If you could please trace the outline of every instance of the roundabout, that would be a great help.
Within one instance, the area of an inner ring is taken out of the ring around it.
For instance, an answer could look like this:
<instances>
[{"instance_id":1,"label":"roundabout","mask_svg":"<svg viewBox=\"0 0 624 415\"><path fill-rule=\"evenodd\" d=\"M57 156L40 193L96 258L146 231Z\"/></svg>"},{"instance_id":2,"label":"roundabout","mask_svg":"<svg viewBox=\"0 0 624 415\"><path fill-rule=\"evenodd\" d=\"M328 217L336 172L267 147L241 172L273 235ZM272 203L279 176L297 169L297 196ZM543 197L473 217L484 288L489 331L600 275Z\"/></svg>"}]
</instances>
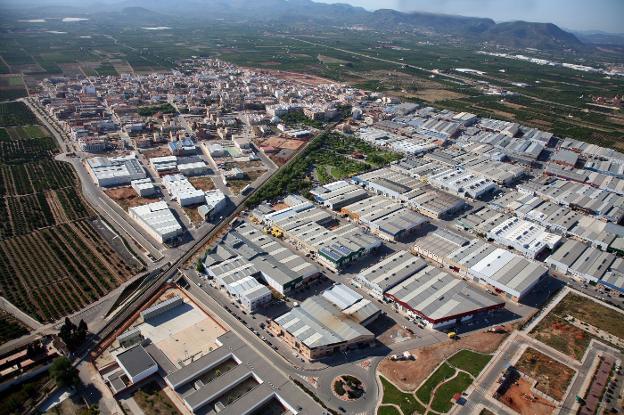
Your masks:
<instances>
[{"instance_id":1,"label":"roundabout","mask_svg":"<svg viewBox=\"0 0 624 415\"><path fill-rule=\"evenodd\" d=\"M346 401L353 401L359 399L364 395L365 391L362 381L355 376L344 374L333 379L332 386L332 392L340 399Z\"/></svg>"}]
</instances>

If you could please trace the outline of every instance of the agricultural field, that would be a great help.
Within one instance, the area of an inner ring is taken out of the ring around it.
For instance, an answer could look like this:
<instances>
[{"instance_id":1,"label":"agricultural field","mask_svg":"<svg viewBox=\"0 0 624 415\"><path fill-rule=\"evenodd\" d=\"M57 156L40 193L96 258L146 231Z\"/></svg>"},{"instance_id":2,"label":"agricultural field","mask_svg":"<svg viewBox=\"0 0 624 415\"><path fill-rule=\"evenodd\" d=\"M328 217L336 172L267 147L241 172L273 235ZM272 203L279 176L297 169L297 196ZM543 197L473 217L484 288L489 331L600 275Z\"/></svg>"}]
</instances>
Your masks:
<instances>
[{"instance_id":1,"label":"agricultural field","mask_svg":"<svg viewBox=\"0 0 624 415\"><path fill-rule=\"evenodd\" d=\"M596 327L622 339L624 335L624 327L621 322L623 317L622 313L585 297L569 292L540 322L531 332L532 337L580 361L594 336L587 331L573 325L565 320L565 316L569 315L581 321ZM602 338L601 341L609 342Z\"/></svg>"},{"instance_id":2,"label":"agricultural field","mask_svg":"<svg viewBox=\"0 0 624 415\"><path fill-rule=\"evenodd\" d=\"M0 214L4 218L0 224L0 294L20 309L42 322L56 320L93 302L113 289L139 270L137 264L127 264L94 227L95 215L80 193L77 176L69 164L52 160L57 151L56 143L42 126L36 125L31 113L22 104L3 106L5 117L12 125L0 133Z\"/></svg>"},{"instance_id":3,"label":"agricultural field","mask_svg":"<svg viewBox=\"0 0 624 415\"><path fill-rule=\"evenodd\" d=\"M536 389L558 401L562 400L575 373L575 371L569 367L532 348L528 348L514 365L517 370L536 380L537 384Z\"/></svg>"},{"instance_id":4,"label":"agricultural field","mask_svg":"<svg viewBox=\"0 0 624 415\"><path fill-rule=\"evenodd\" d=\"M1 345L9 341L20 337L28 333L29 331L22 323L17 320L10 314L0 309L0 345Z\"/></svg>"},{"instance_id":5,"label":"agricultural field","mask_svg":"<svg viewBox=\"0 0 624 415\"><path fill-rule=\"evenodd\" d=\"M26 105L20 102L9 102L5 103L0 103L0 127L29 125L36 124L37 122L35 115L28 109Z\"/></svg>"},{"instance_id":6,"label":"agricultural field","mask_svg":"<svg viewBox=\"0 0 624 415\"><path fill-rule=\"evenodd\" d=\"M12 100L23 97L28 96L21 75L7 75L5 76L0 76L0 101Z\"/></svg>"}]
</instances>

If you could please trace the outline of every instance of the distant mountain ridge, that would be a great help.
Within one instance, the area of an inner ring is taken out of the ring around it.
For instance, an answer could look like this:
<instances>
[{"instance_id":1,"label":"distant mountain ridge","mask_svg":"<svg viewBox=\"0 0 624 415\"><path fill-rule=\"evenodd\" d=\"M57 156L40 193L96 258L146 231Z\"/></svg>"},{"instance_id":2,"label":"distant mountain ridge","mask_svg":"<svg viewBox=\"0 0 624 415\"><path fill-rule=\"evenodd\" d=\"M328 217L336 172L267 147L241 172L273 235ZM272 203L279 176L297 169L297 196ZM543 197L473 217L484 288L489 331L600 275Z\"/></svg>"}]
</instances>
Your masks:
<instances>
[{"instance_id":1,"label":"distant mountain ridge","mask_svg":"<svg viewBox=\"0 0 624 415\"><path fill-rule=\"evenodd\" d=\"M405 13L390 9L382 9L371 12L362 8L340 3L331 4L319 3L309 0L256 0L252 1L240 0L123 0L119 5L125 7L137 6L163 13L179 15L186 14L196 17L227 19L231 18L283 23L292 25L304 23L338 26L347 25L362 25L378 30L412 30L452 35L475 41L485 41L518 48L561 49L579 49L584 45L576 36L551 23L536 23L520 21L497 23L493 19L417 12Z\"/></svg>"},{"instance_id":2,"label":"distant mountain ridge","mask_svg":"<svg viewBox=\"0 0 624 415\"><path fill-rule=\"evenodd\" d=\"M279 24L291 27L303 27L310 25L330 27L360 25L375 30L397 31L402 30L436 34L474 42L486 42L515 48L562 49L581 49L586 46L573 34L562 29L551 23L536 23L520 21L497 23L493 19L417 12L406 13L390 9L383 9L372 11L342 3L329 4L315 2L311 0L107 0L101 1L89 0L79 4L76 0L41 0L48 10L54 1L71 3L75 7L82 7L86 13L96 14L105 20L119 19L126 15L128 19L138 19L142 22L152 19L162 24L168 17L173 23L188 19L197 21L224 20ZM7 3L19 3L19 0L7 0Z\"/></svg>"}]
</instances>

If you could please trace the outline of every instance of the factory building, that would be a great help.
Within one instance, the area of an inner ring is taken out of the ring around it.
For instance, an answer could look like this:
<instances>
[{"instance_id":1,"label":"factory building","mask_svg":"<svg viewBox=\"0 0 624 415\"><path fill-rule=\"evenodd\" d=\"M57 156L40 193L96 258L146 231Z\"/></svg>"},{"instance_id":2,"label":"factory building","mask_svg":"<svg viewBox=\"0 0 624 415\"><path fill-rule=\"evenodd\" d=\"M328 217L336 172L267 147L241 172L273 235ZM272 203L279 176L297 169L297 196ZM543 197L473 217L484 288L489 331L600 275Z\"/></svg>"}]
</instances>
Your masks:
<instances>
[{"instance_id":1,"label":"factory building","mask_svg":"<svg viewBox=\"0 0 624 415\"><path fill-rule=\"evenodd\" d=\"M341 309L325 297L318 295L308 298L290 311L278 317L270 322L269 329L277 338L285 342L304 358L311 362L326 356L357 349L373 345L375 341L375 335L352 318L353 315L345 315Z\"/></svg>"},{"instance_id":2,"label":"factory building","mask_svg":"<svg viewBox=\"0 0 624 415\"><path fill-rule=\"evenodd\" d=\"M429 177L429 183L435 187L442 190L447 191L460 197L469 197L475 199L479 199L486 195L495 191L497 187L492 181L482 176L476 175L457 167L442 171Z\"/></svg>"},{"instance_id":3,"label":"factory building","mask_svg":"<svg viewBox=\"0 0 624 415\"><path fill-rule=\"evenodd\" d=\"M454 232L439 228L416 240L412 248L413 253L417 254L443 265L448 265L448 256L453 252L461 247L468 245L470 240Z\"/></svg>"},{"instance_id":4,"label":"factory building","mask_svg":"<svg viewBox=\"0 0 624 415\"><path fill-rule=\"evenodd\" d=\"M221 278L220 284L232 295L227 284L231 284L248 276L252 276L280 294L287 294L296 288L310 282L320 274L318 268L290 250L284 247L271 237L264 234L249 224L242 223L224 237L219 243L205 258L204 265L209 276L217 279ZM240 302L250 304L260 300L249 297ZM250 291L255 296L260 295L258 291Z\"/></svg>"},{"instance_id":5,"label":"factory building","mask_svg":"<svg viewBox=\"0 0 624 415\"><path fill-rule=\"evenodd\" d=\"M172 198L176 200L181 207L195 205L205 203L205 193L201 190L197 189L190 183L186 177L180 174L176 174L174 175L168 175L162 178L163 184Z\"/></svg>"},{"instance_id":6,"label":"factory building","mask_svg":"<svg viewBox=\"0 0 624 415\"><path fill-rule=\"evenodd\" d=\"M466 282L444 271L432 266L427 266L396 285L392 288L385 292L384 296L395 303L396 308L409 317L423 320L429 328L438 329L448 326L453 326L469 320L475 315L487 312L504 307L504 302L499 300L484 292L473 288Z\"/></svg>"},{"instance_id":7,"label":"factory building","mask_svg":"<svg viewBox=\"0 0 624 415\"><path fill-rule=\"evenodd\" d=\"M359 187L344 181L340 181L320 186L310 191L316 202L331 210L338 211L345 206L364 199L368 198L368 193Z\"/></svg>"},{"instance_id":8,"label":"factory building","mask_svg":"<svg viewBox=\"0 0 624 415\"><path fill-rule=\"evenodd\" d=\"M142 179L146 178L146 173L136 156L133 153L132 155L114 158L98 157L91 158L86 161L89 173L97 185L103 187L110 187L128 185L134 180Z\"/></svg>"},{"instance_id":9,"label":"factory building","mask_svg":"<svg viewBox=\"0 0 624 415\"><path fill-rule=\"evenodd\" d=\"M468 277L490 289L515 301L521 301L547 274L547 268L541 264L479 240L475 239L468 244L459 248L448 255L445 261L450 269L458 273L463 277Z\"/></svg>"},{"instance_id":10,"label":"factory building","mask_svg":"<svg viewBox=\"0 0 624 415\"><path fill-rule=\"evenodd\" d=\"M177 156L164 156L162 157L158 157L150 158L149 162L153 169L159 174L164 173L168 173L177 171Z\"/></svg>"},{"instance_id":11,"label":"factory building","mask_svg":"<svg viewBox=\"0 0 624 415\"><path fill-rule=\"evenodd\" d=\"M140 206L129 208L128 211L129 216L134 220L149 234L154 238L161 243L168 241L182 234L183 228L164 201L160 201Z\"/></svg>"},{"instance_id":12,"label":"factory building","mask_svg":"<svg viewBox=\"0 0 624 415\"><path fill-rule=\"evenodd\" d=\"M526 257L534 259L543 252L548 249L553 250L558 246L562 238L561 236L546 232L545 228L535 223L523 220L516 217L511 217L489 231L487 235L490 239L514 249Z\"/></svg>"},{"instance_id":13,"label":"factory building","mask_svg":"<svg viewBox=\"0 0 624 415\"><path fill-rule=\"evenodd\" d=\"M382 299L385 292L416 273L427 266L426 262L419 258L405 251L398 251L394 253L356 275L353 279L354 284L368 291L374 297L378 299Z\"/></svg>"},{"instance_id":14,"label":"factory building","mask_svg":"<svg viewBox=\"0 0 624 415\"><path fill-rule=\"evenodd\" d=\"M156 195L157 191L155 186L150 178L146 178L142 179L132 180L130 184L133 189L134 189L138 196L143 197L151 197Z\"/></svg>"},{"instance_id":15,"label":"factory building","mask_svg":"<svg viewBox=\"0 0 624 415\"><path fill-rule=\"evenodd\" d=\"M584 282L598 283L619 291L624 293L624 259L618 257L610 253L601 251L600 250L580 241L568 240L554 253L544 261L553 270L561 274L568 275Z\"/></svg>"},{"instance_id":16,"label":"factory building","mask_svg":"<svg viewBox=\"0 0 624 415\"><path fill-rule=\"evenodd\" d=\"M381 315L381 310L369 300L364 298L352 289L343 284L336 284L324 291L321 295L332 303L342 311L342 313L359 323L365 326L371 323Z\"/></svg>"}]
</instances>

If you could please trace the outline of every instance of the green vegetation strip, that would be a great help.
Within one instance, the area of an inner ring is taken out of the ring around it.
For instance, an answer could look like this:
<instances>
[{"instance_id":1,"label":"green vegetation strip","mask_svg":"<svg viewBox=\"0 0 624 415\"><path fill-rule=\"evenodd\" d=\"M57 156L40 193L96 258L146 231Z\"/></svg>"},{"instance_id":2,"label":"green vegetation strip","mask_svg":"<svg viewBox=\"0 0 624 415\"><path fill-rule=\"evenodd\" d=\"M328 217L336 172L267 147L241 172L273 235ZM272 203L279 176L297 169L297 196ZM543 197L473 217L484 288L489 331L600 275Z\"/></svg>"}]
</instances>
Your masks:
<instances>
[{"instance_id":1,"label":"green vegetation strip","mask_svg":"<svg viewBox=\"0 0 624 415\"><path fill-rule=\"evenodd\" d=\"M377 415L402 415L402 414L397 408L392 406L383 405L378 408Z\"/></svg>"},{"instance_id":2,"label":"green vegetation strip","mask_svg":"<svg viewBox=\"0 0 624 415\"><path fill-rule=\"evenodd\" d=\"M447 412L452 408L453 404L451 400L455 394L464 392L470 385L474 379L468 374L463 372L459 372L456 377L441 385L436 391L431 404L432 409L439 412Z\"/></svg>"},{"instance_id":3,"label":"green vegetation strip","mask_svg":"<svg viewBox=\"0 0 624 415\"><path fill-rule=\"evenodd\" d=\"M437 385L453 376L455 374L456 370L444 362L438 368L421 386L416 392L416 395L422 403L427 403L431 400L431 396L433 391Z\"/></svg>"},{"instance_id":4,"label":"green vegetation strip","mask_svg":"<svg viewBox=\"0 0 624 415\"><path fill-rule=\"evenodd\" d=\"M466 371L476 378L486 365L491 360L492 356L479 353L464 349L459 351L448 359L447 363L459 369Z\"/></svg>"},{"instance_id":5,"label":"green vegetation strip","mask_svg":"<svg viewBox=\"0 0 624 415\"><path fill-rule=\"evenodd\" d=\"M394 404L400 407L403 414L424 413L425 409L415 398L412 393L406 393L401 391L384 377L380 377L383 387L383 397L382 404Z\"/></svg>"}]
</instances>

